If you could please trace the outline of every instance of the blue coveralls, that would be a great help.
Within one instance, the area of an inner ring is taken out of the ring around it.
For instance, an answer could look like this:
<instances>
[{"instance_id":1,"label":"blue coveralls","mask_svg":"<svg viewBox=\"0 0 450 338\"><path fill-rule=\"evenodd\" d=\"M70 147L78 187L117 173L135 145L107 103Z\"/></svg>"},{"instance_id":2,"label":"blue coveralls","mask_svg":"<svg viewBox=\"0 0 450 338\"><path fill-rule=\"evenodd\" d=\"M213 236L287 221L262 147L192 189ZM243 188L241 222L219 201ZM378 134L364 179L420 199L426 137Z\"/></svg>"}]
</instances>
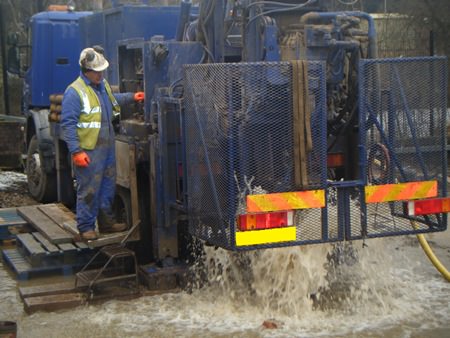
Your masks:
<instances>
[{"instance_id":1,"label":"blue coveralls","mask_svg":"<svg viewBox=\"0 0 450 338\"><path fill-rule=\"evenodd\" d=\"M71 154L82 151L87 153L91 161L88 167L81 167L73 166L76 180L77 192L76 218L78 229L81 233L95 229L95 221L100 210L108 217L113 219L112 205L114 201L116 172L115 159L115 135L112 123L113 112L112 105L105 88L103 82L98 86L93 85L84 75L80 73L82 79L93 88L100 102L102 111L101 126L96 146L93 150L81 149L77 133L77 125L82 107L81 100L76 90L68 87L63 97L61 117L61 127L63 138L67 142L68 149ZM133 102L133 93L113 94L120 105Z\"/></svg>"}]
</instances>

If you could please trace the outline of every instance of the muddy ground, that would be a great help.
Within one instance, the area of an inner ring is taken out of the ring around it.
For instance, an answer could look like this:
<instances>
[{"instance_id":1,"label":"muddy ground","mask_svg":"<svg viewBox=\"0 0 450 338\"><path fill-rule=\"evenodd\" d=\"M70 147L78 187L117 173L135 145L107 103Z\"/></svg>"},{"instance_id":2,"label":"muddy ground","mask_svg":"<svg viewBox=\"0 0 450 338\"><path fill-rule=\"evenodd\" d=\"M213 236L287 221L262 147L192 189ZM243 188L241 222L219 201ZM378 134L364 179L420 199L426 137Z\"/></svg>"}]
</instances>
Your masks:
<instances>
[{"instance_id":1,"label":"muddy ground","mask_svg":"<svg viewBox=\"0 0 450 338\"><path fill-rule=\"evenodd\" d=\"M413 236L371 239L364 247L359 240L353 245L359 259L346 267L336 277L347 282L349 287L340 287L337 283L327 282L330 276L326 270L326 259L332 245L320 245L263 250L246 256L251 261L243 273L239 272L234 262L242 262L242 256L207 247L207 261L213 266L223 266L223 273L211 274L208 284L198 290L143 297L127 301L115 300L52 312L39 312L29 315L23 312L23 305L17 291L19 286L43 284L48 279L40 278L19 282L4 264L0 262L0 320L16 321L18 329L18 337L81 337L159 337L263 338L275 337L390 338L447 338L450 331L450 286L429 262ZM37 204L28 194L25 174L18 172L0 172L0 208ZM450 268L450 230L426 236L444 265ZM323 292L323 297L330 302L329 308L317 309L312 306L310 295L321 285L329 288L331 297L326 298L327 292ZM277 323L276 328L265 326L266 322ZM252 284L241 282L250 275ZM62 277L68 281L72 277Z\"/></svg>"},{"instance_id":2,"label":"muddy ground","mask_svg":"<svg viewBox=\"0 0 450 338\"><path fill-rule=\"evenodd\" d=\"M0 178L0 208L15 207L29 205L34 205L39 203L31 197L28 192L26 177L23 172L17 171L2 171L0 168Z\"/></svg>"}]
</instances>

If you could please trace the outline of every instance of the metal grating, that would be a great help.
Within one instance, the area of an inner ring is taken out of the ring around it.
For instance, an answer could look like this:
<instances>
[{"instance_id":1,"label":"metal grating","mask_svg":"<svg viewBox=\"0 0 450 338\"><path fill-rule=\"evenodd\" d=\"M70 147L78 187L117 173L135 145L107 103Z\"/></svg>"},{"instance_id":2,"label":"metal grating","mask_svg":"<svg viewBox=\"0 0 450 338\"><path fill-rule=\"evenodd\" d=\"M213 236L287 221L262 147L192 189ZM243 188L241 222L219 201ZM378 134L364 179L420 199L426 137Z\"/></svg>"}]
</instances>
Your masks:
<instances>
[{"instance_id":1,"label":"metal grating","mask_svg":"<svg viewBox=\"0 0 450 338\"><path fill-rule=\"evenodd\" d=\"M447 189L447 158L446 143L447 63L444 57L426 57L422 58L411 58L364 60L360 62L360 113L361 129L366 130L366 134L362 135L365 152L361 155L367 159L365 175L369 184L382 184L434 180L438 181L439 197L445 196ZM419 217L415 218L419 225L417 231L413 231L404 202L367 204L367 236L371 237L443 230L446 228L446 215Z\"/></svg>"},{"instance_id":2,"label":"metal grating","mask_svg":"<svg viewBox=\"0 0 450 338\"><path fill-rule=\"evenodd\" d=\"M446 230L447 215L417 217L418 228L413 229L403 202L365 204L364 185L435 180L439 181L439 196L446 196L447 155L446 150L446 59L437 57L430 58L361 60L359 73L360 165L360 176L352 182L328 182L326 162L326 66L319 62L308 62L307 74L308 88L308 100L311 111L312 150L307 154L307 184L299 186L296 176L294 134L294 103L295 92L294 83L298 69L288 62L190 65L185 66L185 130L189 229L192 234L212 244L232 250L244 250L257 248L307 244ZM245 197L251 194L285 192L312 189L326 189L326 207L321 209L304 209L295 211L296 241L241 247L235 246L236 220L238 215L246 213Z\"/></svg>"},{"instance_id":3,"label":"metal grating","mask_svg":"<svg viewBox=\"0 0 450 338\"><path fill-rule=\"evenodd\" d=\"M237 215L245 213L245 196L250 194L284 192L300 190L295 181L293 113L293 66L289 62L275 63L249 63L189 65L185 67L186 109L185 121L188 182L188 200L191 232L196 236L225 248L234 249L235 220ZM325 66L318 62L308 62L307 75L309 90L309 105L311 112L312 150L307 154L307 184L303 189L326 188L326 121ZM297 238L301 241L322 241L321 222L321 210L297 211ZM302 221L313 214L313 221Z\"/></svg>"}]
</instances>

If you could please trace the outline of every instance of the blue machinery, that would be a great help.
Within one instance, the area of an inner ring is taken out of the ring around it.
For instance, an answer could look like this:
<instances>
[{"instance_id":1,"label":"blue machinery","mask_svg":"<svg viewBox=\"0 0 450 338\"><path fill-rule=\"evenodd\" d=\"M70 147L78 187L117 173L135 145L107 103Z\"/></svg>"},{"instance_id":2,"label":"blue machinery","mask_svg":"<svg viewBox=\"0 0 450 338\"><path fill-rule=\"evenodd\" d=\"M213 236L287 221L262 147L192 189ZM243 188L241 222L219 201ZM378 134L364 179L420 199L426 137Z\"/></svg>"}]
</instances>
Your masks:
<instances>
[{"instance_id":1,"label":"blue machinery","mask_svg":"<svg viewBox=\"0 0 450 338\"><path fill-rule=\"evenodd\" d=\"M446 230L447 220L445 212L419 215L410 212L407 202L419 199L446 197L447 157L446 145L447 59L440 57L377 59L376 34L372 17L362 12L327 12L326 1L233 1L202 1L198 8L185 1L178 7L121 6L80 18L82 45L103 44L111 64L107 76L122 91L145 90L145 105L128 108L123 114L117 139L118 150L135 149L143 254L156 260L184 255L188 233L215 245L234 250L330 242ZM118 166L119 196L129 215L131 211L128 172ZM414 230L410 224L411 219L418 224ZM249 204L262 208L255 212Z\"/></svg>"},{"instance_id":2,"label":"blue machinery","mask_svg":"<svg viewBox=\"0 0 450 338\"><path fill-rule=\"evenodd\" d=\"M237 1L203 1L198 11L192 12L189 3L183 1L175 39L155 35L148 41L122 41L119 45L119 75L121 91L145 88L146 104L139 119L126 119L121 122L123 135L131 136L139 127L150 132L136 139L150 171L150 195L153 255L157 257L176 256L181 233L186 230L211 244L234 250L328 242L446 230L446 214L409 216L404 199L367 203L366 186L418 182L434 182L435 197L446 197L446 58L426 57L411 59L377 59L375 25L368 14L357 12L338 13L324 12L325 6L316 0L303 3ZM281 236L275 227L243 229L238 219L246 214L247 195L304 191L323 191L324 203L322 207L296 209L291 215L293 224L280 224L294 230ZM307 181L299 185L296 177L295 102L298 95L309 101L312 148L305 155ZM297 60L306 60L303 71L308 88L300 92L294 83L301 72ZM340 164L330 164L330 153L343 160ZM415 229L410 226L411 218L421 225ZM140 60L141 64L133 64L128 60ZM251 234L242 239L242 233Z\"/></svg>"}]
</instances>

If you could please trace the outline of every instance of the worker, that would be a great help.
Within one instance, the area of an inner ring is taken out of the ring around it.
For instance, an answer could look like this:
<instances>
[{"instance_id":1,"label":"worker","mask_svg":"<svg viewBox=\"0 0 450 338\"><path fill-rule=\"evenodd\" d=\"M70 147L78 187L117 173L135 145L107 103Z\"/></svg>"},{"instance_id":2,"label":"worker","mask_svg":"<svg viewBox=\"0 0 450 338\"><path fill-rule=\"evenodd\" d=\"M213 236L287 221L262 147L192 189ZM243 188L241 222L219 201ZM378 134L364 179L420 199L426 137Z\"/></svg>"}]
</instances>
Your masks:
<instances>
[{"instance_id":1,"label":"worker","mask_svg":"<svg viewBox=\"0 0 450 338\"><path fill-rule=\"evenodd\" d=\"M124 231L128 226L124 223L116 223L112 208L115 194L115 180L116 176L115 157L115 136L113 120L119 117L120 111L120 105L129 104L135 101L144 101L144 92L130 93L113 93L109 84L103 77L103 72L109 65L100 46L83 49L80 55L79 62L81 69L79 77L71 84L67 88L63 96L61 118L61 129L63 138L71 155L76 182L77 197L76 202L76 215L77 227L82 240L94 240L98 238L95 228L96 220L99 233L117 232Z\"/></svg>"}]
</instances>

